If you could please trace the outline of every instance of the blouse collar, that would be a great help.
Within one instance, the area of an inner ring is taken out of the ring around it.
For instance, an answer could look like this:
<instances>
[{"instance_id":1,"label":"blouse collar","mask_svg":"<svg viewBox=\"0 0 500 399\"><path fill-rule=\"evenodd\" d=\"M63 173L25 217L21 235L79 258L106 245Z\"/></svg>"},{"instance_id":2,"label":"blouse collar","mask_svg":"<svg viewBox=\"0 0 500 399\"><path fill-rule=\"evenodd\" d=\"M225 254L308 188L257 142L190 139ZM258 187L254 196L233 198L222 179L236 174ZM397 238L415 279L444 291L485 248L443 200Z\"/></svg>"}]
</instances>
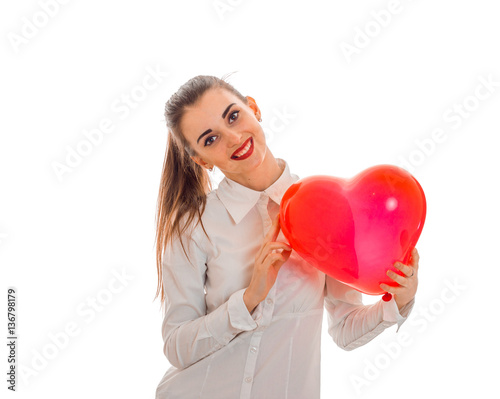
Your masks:
<instances>
[{"instance_id":1,"label":"blouse collar","mask_svg":"<svg viewBox=\"0 0 500 399\"><path fill-rule=\"evenodd\" d=\"M263 191L256 191L240 184L226 177L220 182L216 191L217 195L237 225L255 205L263 193L268 196L279 205L284 194L289 187L299 179L297 175L290 173L288 163L282 159L276 158L280 166L285 165L284 169L281 175L273 184Z\"/></svg>"}]
</instances>

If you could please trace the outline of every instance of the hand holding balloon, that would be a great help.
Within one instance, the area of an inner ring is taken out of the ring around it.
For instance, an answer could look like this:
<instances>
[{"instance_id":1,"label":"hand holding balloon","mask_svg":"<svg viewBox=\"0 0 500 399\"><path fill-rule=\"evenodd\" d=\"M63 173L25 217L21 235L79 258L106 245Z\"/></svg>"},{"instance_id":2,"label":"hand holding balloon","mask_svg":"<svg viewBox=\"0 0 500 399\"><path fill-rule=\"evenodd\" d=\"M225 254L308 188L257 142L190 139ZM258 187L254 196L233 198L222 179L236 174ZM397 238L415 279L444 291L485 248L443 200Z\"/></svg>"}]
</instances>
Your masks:
<instances>
[{"instance_id":1,"label":"hand holding balloon","mask_svg":"<svg viewBox=\"0 0 500 399\"><path fill-rule=\"evenodd\" d=\"M400 262L397 262L393 265L403 274L401 275L390 270L388 270L386 274L398 284L397 286L392 286L384 283L380 284L380 288L385 291L394 295L394 298L399 310L414 298L417 290L418 282L419 256L417 249L413 248L411 255L410 264L406 265Z\"/></svg>"}]
</instances>

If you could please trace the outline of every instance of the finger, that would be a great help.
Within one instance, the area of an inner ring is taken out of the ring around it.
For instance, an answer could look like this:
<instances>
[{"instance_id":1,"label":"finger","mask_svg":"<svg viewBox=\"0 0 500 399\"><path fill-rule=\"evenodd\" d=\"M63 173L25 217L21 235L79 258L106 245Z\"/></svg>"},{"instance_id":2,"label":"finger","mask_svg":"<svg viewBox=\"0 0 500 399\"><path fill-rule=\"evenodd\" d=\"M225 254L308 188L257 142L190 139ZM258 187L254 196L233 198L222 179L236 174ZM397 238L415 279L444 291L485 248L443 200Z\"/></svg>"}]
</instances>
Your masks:
<instances>
[{"instance_id":1,"label":"finger","mask_svg":"<svg viewBox=\"0 0 500 399\"><path fill-rule=\"evenodd\" d=\"M386 274L392 279L400 285L405 287L406 285L407 287L408 282L406 278L396 273L391 270L388 270Z\"/></svg>"},{"instance_id":2,"label":"finger","mask_svg":"<svg viewBox=\"0 0 500 399\"><path fill-rule=\"evenodd\" d=\"M282 253L281 253L284 258L285 262L286 261L288 260L290 256L292 251L290 250L283 250Z\"/></svg>"},{"instance_id":3,"label":"finger","mask_svg":"<svg viewBox=\"0 0 500 399\"><path fill-rule=\"evenodd\" d=\"M258 251L256 255L256 259L262 256L264 247L267 242L277 241L276 240L278 233L279 232L276 232L277 227L276 224L276 219L264 237L262 244Z\"/></svg>"},{"instance_id":4,"label":"finger","mask_svg":"<svg viewBox=\"0 0 500 399\"><path fill-rule=\"evenodd\" d=\"M387 284L382 283L379 285L381 289L392 294L396 294L403 288L399 287L396 287L387 285Z\"/></svg>"},{"instance_id":5,"label":"finger","mask_svg":"<svg viewBox=\"0 0 500 399\"><path fill-rule=\"evenodd\" d=\"M268 253L269 252L272 250L281 249L285 250L290 251L292 250L291 246L286 243L278 241L275 241L271 242L267 242L264 246L264 252Z\"/></svg>"},{"instance_id":6,"label":"finger","mask_svg":"<svg viewBox=\"0 0 500 399\"><path fill-rule=\"evenodd\" d=\"M266 271L269 267L274 266L278 271L281 266L281 265L285 263L286 259L281 253L272 253L267 255L263 264L266 266Z\"/></svg>"},{"instance_id":7,"label":"finger","mask_svg":"<svg viewBox=\"0 0 500 399\"><path fill-rule=\"evenodd\" d=\"M291 251L292 249L287 243L281 242L266 242L260 249L260 250L256 256L256 261L263 263L266 256L270 253L275 250L281 249L284 251Z\"/></svg>"},{"instance_id":8,"label":"finger","mask_svg":"<svg viewBox=\"0 0 500 399\"><path fill-rule=\"evenodd\" d=\"M279 271L286 261L285 259L280 259L280 260L273 262L273 264L272 265L276 273L279 273Z\"/></svg>"},{"instance_id":9,"label":"finger","mask_svg":"<svg viewBox=\"0 0 500 399\"><path fill-rule=\"evenodd\" d=\"M275 265L276 272L278 272L282 265L289 259L291 252L292 251L283 251L281 254L282 259L276 264Z\"/></svg>"},{"instance_id":10,"label":"finger","mask_svg":"<svg viewBox=\"0 0 500 399\"><path fill-rule=\"evenodd\" d=\"M418 270L419 265L419 261L420 257L418 252L416 248L413 248L411 255L411 259L410 262L411 266Z\"/></svg>"},{"instance_id":11,"label":"finger","mask_svg":"<svg viewBox=\"0 0 500 399\"><path fill-rule=\"evenodd\" d=\"M404 265L403 263L399 262L395 262L394 266L398 269L401 270L406 277L410 277L414 275L415 272L416 274L416 270L413 269L412 266Z\"/></svg>"},{"instance_id":12,"label":"finger","mask_svg":"<svg viewBox=\"0 0 500 399\"><path fill-rule=\"evenodd\" d=\"M276 218L273 221L271 227L267 233L265 237L265 240L268 241L275 241L279 233L280 226L279 225L279 213Z\"/></svg>"},{"instance_id":13,"label":"finger","mask_svg":"<svg viewBox=\"0 0 500 399\"><path fill-rule=\"evenodd\" d=\"M273 230L272 241L276 241L277 237L279 234L280 229L279 216L279 212L274 219L273 222Z\"/></svg>"}]
</instances>

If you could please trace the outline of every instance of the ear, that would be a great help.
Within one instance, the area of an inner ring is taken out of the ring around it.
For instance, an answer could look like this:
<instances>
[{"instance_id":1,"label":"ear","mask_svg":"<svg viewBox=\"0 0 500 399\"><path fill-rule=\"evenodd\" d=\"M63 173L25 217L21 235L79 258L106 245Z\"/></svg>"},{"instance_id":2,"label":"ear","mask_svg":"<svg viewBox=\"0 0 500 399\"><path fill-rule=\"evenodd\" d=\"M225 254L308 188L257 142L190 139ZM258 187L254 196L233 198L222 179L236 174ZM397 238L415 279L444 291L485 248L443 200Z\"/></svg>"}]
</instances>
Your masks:
<instances>
[{"instance_id":1,"label":"ear","mask_svg":"<svg viewBox=\"0 0 500 399\"><path fill-rule=\"evenodd\" d=\"M207 168L205 169L210 169L212 166L206 162L201 158L197 156L190 156L191 158L194 162L202 167Z\"/></svg>"},{"instance_id":2,"label":"ear","mask_svg":"<svg viewBox=\"0 0 500 399\"><path fill-rule=\"evenodd\" d=\"M256 116L256 117L258 121L261 117L261 113L259 108L256 103L256 102L252 97L248 96L246 96L246 97L248 101L248 105L254 112Z\"/></svg>"}]
</instances>

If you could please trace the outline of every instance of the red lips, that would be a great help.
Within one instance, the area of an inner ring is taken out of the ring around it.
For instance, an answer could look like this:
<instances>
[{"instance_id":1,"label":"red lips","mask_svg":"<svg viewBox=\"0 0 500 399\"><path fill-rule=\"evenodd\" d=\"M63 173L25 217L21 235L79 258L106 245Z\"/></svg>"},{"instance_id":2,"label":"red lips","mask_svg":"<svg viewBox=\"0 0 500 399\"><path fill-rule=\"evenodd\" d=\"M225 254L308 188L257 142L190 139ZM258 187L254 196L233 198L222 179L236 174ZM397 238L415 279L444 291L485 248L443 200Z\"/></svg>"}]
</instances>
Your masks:
<instances>
[{"instance_id":1,"label":"red lips","mask_svg":"<svg viewBox=\"0 0 500 399\"><path fill-rule=\"evenodd\" d=\"M248 158L253 152L254 145L253 144L253 140L251 137L245 141L238 149L234 151L231 157L231 159L236 160L242 160ZM238 158L235 154L239 153L242 150L247 146L250 141L250 147L245 154L239 157Z\"/></svg>"}]
</instances>

